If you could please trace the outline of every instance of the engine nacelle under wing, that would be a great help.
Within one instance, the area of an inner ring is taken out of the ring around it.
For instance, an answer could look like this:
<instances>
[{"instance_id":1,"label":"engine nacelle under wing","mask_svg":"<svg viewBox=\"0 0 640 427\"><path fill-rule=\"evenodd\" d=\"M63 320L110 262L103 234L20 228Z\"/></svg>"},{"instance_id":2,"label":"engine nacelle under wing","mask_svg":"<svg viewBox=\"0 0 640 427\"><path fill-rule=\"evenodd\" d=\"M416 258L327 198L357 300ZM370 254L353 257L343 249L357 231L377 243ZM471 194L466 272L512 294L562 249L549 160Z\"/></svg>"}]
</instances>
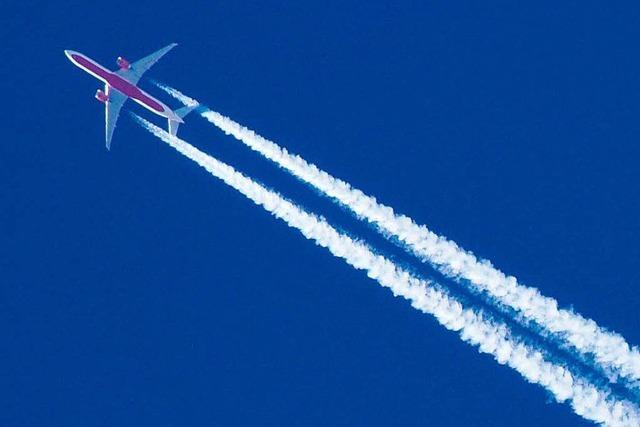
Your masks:
<instances>
[{"instance_id":1,"label":"engine nacelle under wing","mask_svg":"<svg viewBox=\"0 0 640 427\"><path fill-rule=\"evenodd\" d=\"M107 103L109 100L109 99L108 95L104 93L101 89L98 89L96 92L95 97L97 100L103 103Z\"/></svg>"},{"instance_id":2,"label":"engine nacelle under wing","mask_svg":"<svg viewBox=\"0 0 640 427\"><path fill-rule=\"evenodd\" d=\"M129 70L131 67L131 65L129 61L124 58L119 56L116 61L116 62L118 66L121 70Z\"/></svg>"}]
</instances>

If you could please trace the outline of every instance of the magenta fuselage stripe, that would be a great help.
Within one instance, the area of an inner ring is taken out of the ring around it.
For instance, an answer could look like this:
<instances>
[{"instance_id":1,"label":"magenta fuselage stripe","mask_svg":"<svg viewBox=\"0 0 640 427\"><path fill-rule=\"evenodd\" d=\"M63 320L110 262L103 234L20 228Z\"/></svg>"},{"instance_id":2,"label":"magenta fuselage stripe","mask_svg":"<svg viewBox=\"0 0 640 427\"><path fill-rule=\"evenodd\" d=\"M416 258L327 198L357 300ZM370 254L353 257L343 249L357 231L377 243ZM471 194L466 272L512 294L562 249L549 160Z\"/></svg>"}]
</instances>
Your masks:
<instances>
[{"instance_id":1,"label":"magenta fuselage stripe","mask_svg":"<svg viewBox=\"0 0 640 427\"><path fill-rule=\"evenodd\" d=\"M155 100L143 92L136 86L132 84L123 78L98 66L81 55L73 54L72 57L79 64L105 81L108 85L133 99L135 99L150 107L151 109L160 113L165 113L165 108Z\"/></svg>"}]
</instances>

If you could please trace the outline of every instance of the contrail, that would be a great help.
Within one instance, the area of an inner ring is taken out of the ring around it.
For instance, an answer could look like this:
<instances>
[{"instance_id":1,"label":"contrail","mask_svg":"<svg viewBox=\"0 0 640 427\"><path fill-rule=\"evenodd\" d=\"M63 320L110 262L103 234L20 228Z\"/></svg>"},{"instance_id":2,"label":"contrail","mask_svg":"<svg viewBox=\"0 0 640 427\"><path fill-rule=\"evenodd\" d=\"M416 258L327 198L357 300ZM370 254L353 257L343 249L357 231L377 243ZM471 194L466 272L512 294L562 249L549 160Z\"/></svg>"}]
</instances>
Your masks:
<instances>
[{"instance_id":1,"label":"contrail","mask_svg":"<svg viewBox=\"0 0 640 427\"><path fill-rule=\"evenodd\" d=\"M227 134L231 135L252 149L286 170L299 179L311 185L349 209L359 218L374 224L383 234L397 238L406 248L421 260L429 263L447 276L460 281L468 280L476 289L485 292L497 302L520 312L524 317L534 321L543 328L563 339L583 354L591 354L600 365L609 372L613 380L619 375L631 381L633 387L640 383L640 352L637 347L631 347L621 335L601 327L595 322L569 310L558 308L558 303L555 299L542 295L538 289L520 284L515 277L506 275L486 260L477 259L473 254L459 247L456 243L436 234L423 225L416 224L410 217L400 214L342 180L335 178L297 155L291 154L286 150L218 112L203 108L200 114ZM156 82L159 87L185 104L193 105L199 103L175 89Z\"/></svg>"},{"instance_id":2,"label":"contrail","mask_svg":"<svg viewBox=\"0 0 640 427\"><path fill-rule=\"evenodd\" d=\"M416 278L384 257L376 254L366 245L339 232L323 219L308 213L276 193L267 189L225 164L206 154L182 140L169 134L160 128L137 116L133 115L140 124L150 132L258 205L293 228L299 230L306 238L327 249L336 257L341 258L354 268L365 271L368 276L383 286L391 289L395 296L401 296L409 300L414 308L433 315L441 325L450 330L458 331L462 340L478 347L480 352L492 355L499 363L508 365L530 382L544 387L560 402L570 402L574 412L588 420L606 425L619 426L640 425L640 414L637 407L627 401L614 400L609 393L597 388L580 377L576 377L566 368L546 361L542 353L527 346L511 336L505 325L496 325L458 303L447 295L431 286L429 282Z\"/></svg>"}]
</instances>

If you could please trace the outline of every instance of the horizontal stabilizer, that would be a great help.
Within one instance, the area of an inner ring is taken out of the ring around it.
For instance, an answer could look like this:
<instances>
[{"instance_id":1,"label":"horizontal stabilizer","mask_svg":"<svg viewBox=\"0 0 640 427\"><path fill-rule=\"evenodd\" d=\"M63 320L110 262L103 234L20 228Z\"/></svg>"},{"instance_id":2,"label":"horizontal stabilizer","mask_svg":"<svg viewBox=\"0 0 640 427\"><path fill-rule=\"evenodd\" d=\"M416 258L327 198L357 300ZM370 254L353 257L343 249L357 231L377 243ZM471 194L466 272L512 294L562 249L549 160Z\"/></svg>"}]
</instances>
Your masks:
<instances>
[{"instance_id":1,"label":"horizontal stabilizer","mask_svg":"<svg viewBox=\"0 0 640 427\"><path fill-rule=\"evenodd\" d=\"M188 114L195 108L198 106L197 103L196 105L186 106L175 110L176 115L181 118L183 118Z\"/></svg>"},{"instance_id":2,"label":"horizontal stabilizer","mask_svg":"<svg viewBox=\"0 0 640 427\"><path fill-rule=\"evenodd\" d=\"M183 118L197 107L197 105L193 105L187 106L175 110L175 114L182 119ZM169 119L168 122L168 130L171 135L176 136L178 129L180 123L176 121Z\"/></svg>"}]
</instances>

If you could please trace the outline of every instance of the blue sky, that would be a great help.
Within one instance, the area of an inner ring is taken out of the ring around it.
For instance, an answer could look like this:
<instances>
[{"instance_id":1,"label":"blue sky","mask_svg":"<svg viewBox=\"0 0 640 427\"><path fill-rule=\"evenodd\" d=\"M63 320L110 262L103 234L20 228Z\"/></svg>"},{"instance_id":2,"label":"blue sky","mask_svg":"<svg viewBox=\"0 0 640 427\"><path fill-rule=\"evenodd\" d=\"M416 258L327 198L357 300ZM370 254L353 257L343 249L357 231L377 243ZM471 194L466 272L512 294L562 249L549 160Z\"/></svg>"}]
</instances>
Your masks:
<instances>
[{"instance_id":1,"label":"blue sky","mask_svg":"<svg viewBox=\"0 0 640 427\"><path fill-rule=\"evenodd\" d=\"M546 392L476 350L357 271L309 242L142 130L123 113L109 153L103 147L103 106L92 98L99 83L69 63L62 50L75 49L114 69L117 55L133 60L173 41L181 43L147 75L182 90L351 183L560 301L638 344L639 340L637 281L639 195L638 165L640 65L637 54L640 8L633 2L538 2L534 4L455 2L366 2L191 2L115 3L104 5L26 3L9 5L2 18L4 94L0 172L5 184L0 192L0 269L4 278L0 296L0 323L6 340L0 355L4 383L0 421L3 425L164 425L585 425L566 405L555 404ZM181 137L398 258L398 250L347 214L201 119L189 116ZM143 79L141 86L176 108L177 104ZM126 103L127 108L164 125L135 104Z\"/></svg>"}]
</instances>

